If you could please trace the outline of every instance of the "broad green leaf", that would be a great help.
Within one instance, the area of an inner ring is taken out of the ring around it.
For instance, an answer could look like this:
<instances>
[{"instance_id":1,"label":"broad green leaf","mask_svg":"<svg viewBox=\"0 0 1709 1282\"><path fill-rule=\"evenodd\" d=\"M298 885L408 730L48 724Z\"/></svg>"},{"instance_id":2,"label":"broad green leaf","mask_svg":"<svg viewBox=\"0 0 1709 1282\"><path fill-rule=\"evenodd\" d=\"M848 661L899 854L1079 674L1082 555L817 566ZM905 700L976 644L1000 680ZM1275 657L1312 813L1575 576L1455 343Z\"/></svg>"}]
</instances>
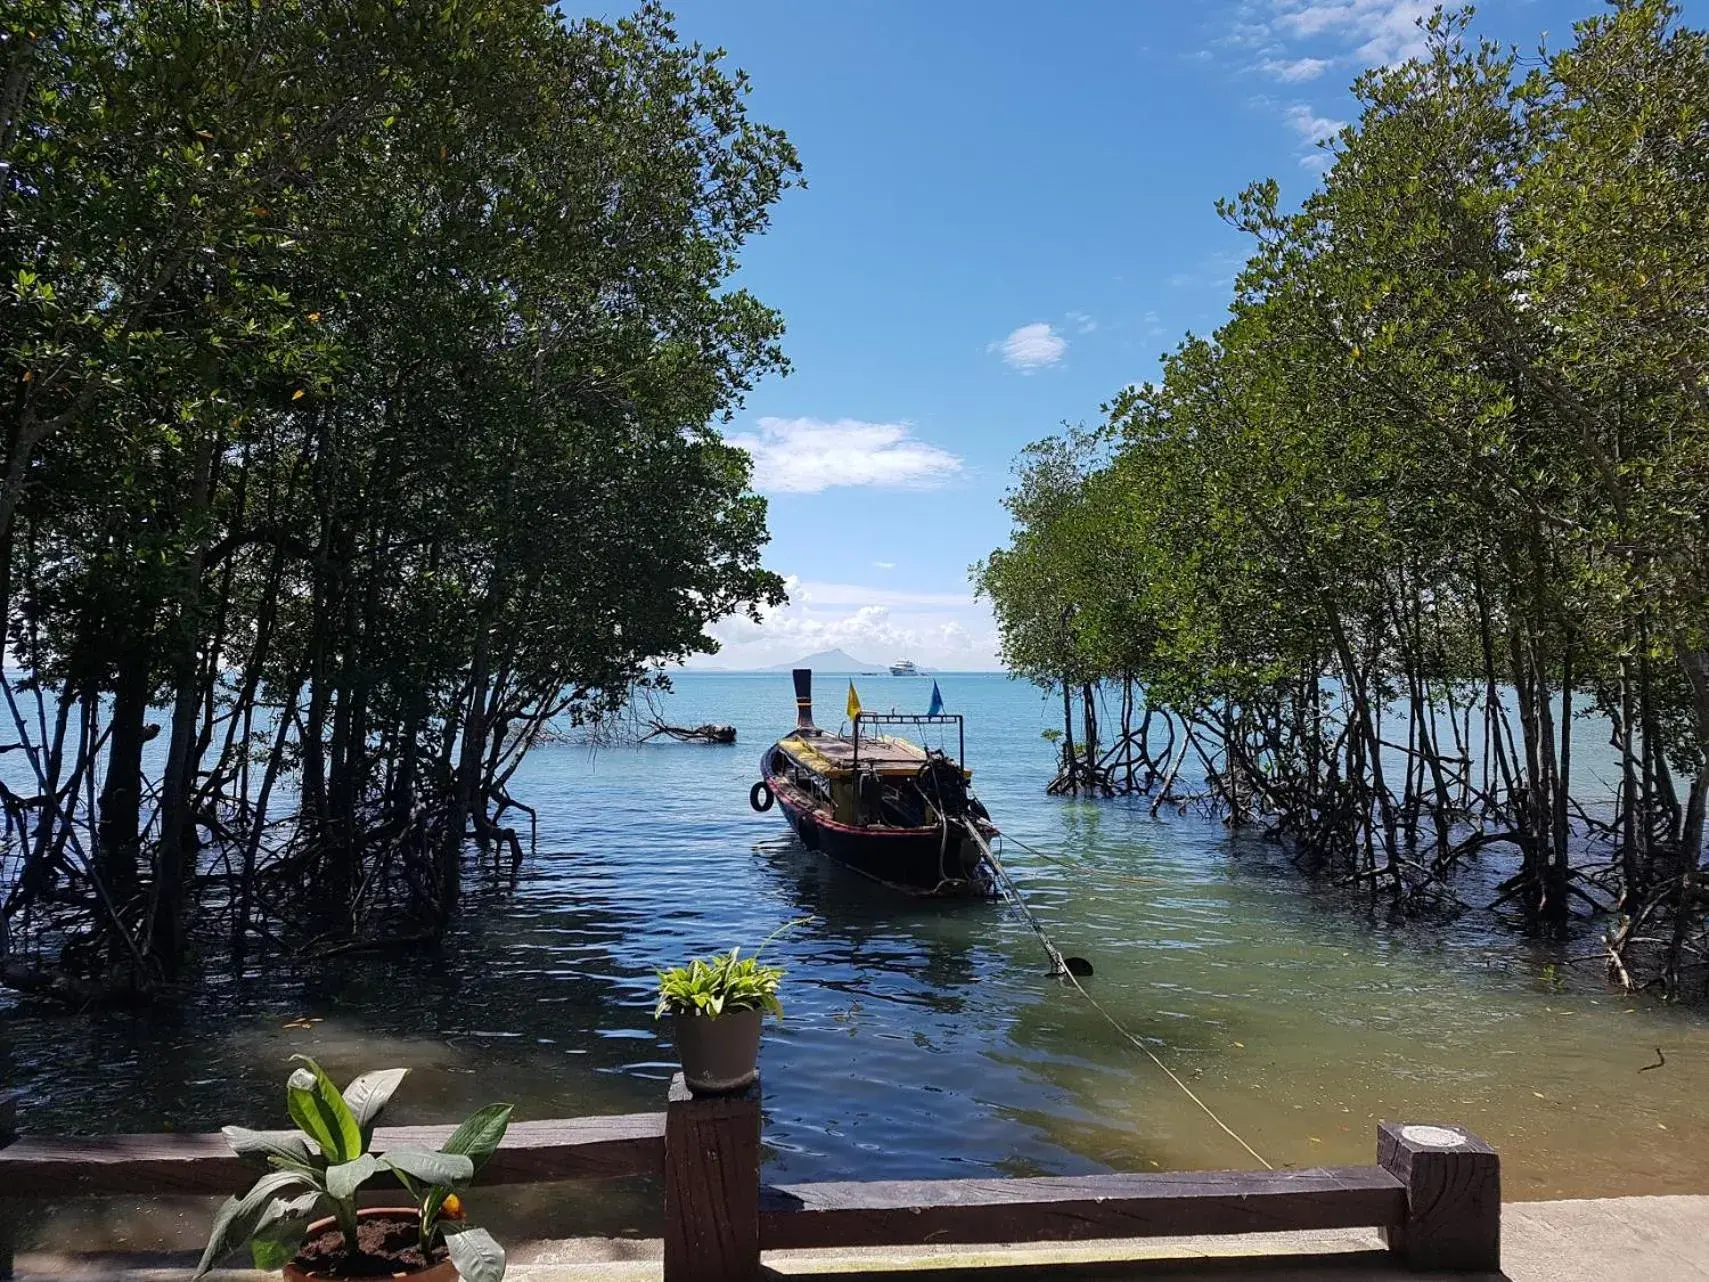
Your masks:
<instances>
[{"instance_id":1,"label":"broad green leaf","mask_svg":"<svg viewBox=\"0 0 1709 1282\"><path fill-rule=\"evenodd\" d=\"M477 1171L500 1145L507 1130L513 1109L511 1104L492 1104L479 1109L463 1121L441 1147L442 1153L468 1155Z\"/></svg>"},{"instance_id":2,"label":"broad green leaf","mask_svg":"<svg viewBox=\"0 0 1709 1282\"><path fill-rule=\"evenodd\" d=\"M315 1218L316 1209L322 1202L325 1193L319 1189L313 1189L293 1197L275 1196L268 1203L257 1220L255 1233L269 1232L282 1222L300 1220L306 1226L307 1222Z\"/></svg>"},{"instance_id":3,"label":"broad green leaf","mask_svg":"<svg viewBox=\"0 0 1709 1282\"><path fill-rule=\"evenodd\" d=\"M293 1171L276 1171L263 1175L244 1194L227 1199L217 1211L207 1247L194 1276L199 1278L221 1260L242 1246L254 1233L274 1201L291 1191L311 1187L301 1173Z\"/></svg>"},{"instance_id":4,"label":"broad green leaf","mask_svg":"<svg viewBox=\"0 0 1709 1282\"><path fill-rule=\"evenodd\" d=\"M317 1191L287 1199L275 1198L264 1211L250 1238L251 1257L258 1269L270 1270L281 1269L299 1250L322 1197Z\"/></svg>"},{"instance_id":5,"label":"broad green leaf","mask_svg":"<svg viewBox=\"0 0 1709 1282\"><path fill-rule=\"evenodd\" d=\"M226 1199L216 1211L208 1242L194 1276L199 1278L209 1271L215 1264L233 1252L247 1235L237 1227L236 1221L243 1204L243 1198L234 1195Z\"/></svg>"},{"instance_id":6,"label":"broad green leaf","mask_svg":"<svg viewBox=\"0 0 1709 1282\"><path fill-rule=\"evenodd\" d=\"M352 1161L329 1166L326 1172L326 1189L331 1196L340 1200L349 1199L365 1181L382 1169L379 1161L371 1154L363 1153Z\"/></svg>"},{"instance_id":7,"label":"broad green leaf","mask_svg":"<svg viewBox=\"0 0 1709 1282\"><path fill-rule=\"evenodd\" d=\"M420 1149L398 1149L382 1154L380 1160L386 1165L404 1174L433 1185L460 1186L473 1179L474 1164L468 1156Z\"/></svg>"},{"instance_id":8,"label":"broad green leaf","mask_svg":"<svg viewBox=\"0 0 1709 1282\"><path fill-rule=\"evenodd\" d=\"M486 1230L474 1227L455 1229L448 1225L443 1236L451 1259L463 1282L500 1282L505 1275L506 1259L504 1250Z\"/></svg>"},{"instance_id":9,"label":"broad green leaf","mask_svg":"<svg viewBox=\"0 0 1709 1282\"><path fill-rule=\"evenodd\" d=\"M298 1055L291 1057L306 1064L307 1068L294 1070L287 1083L287 1101L290 1114L299 1127L319 1145L329 1164L352 1161L362 1150L362 1134L351 1111L330 1079L313 1060L306 1056Z\"/></svg>"},{"instance_id":10,"label":"broad green leaf","mask_svg":"<svg viewBox=\"0 0 1709 1282\"><path fill-rule=\"evenodd\" d=\"M251 1259L256 1269L269 1272L281 1270L300 1250L307 1233L308 1221L283 1221L273 1229L252 1238L250 1244Z\"/></svg>"},{"instance_id":11,"label":"broad green leaf","mask_svg":"<svg viewBox=\"0 0 1709 1282\"><path fill-rule=\"evenodd\" d=\"M222 1133L233 1151L242 1156L258 1156L276 1158L292 1167L312 1168L313 1155L304 1136L293 1132L261 1132L235 1126L222 1127Z\"/></svg>"},{"instance_id":12,"label":"broad green leaf","mask_svg":"<svg viewBox=\"0 0 1709 1282\"><path fill-rule=\"evenodd\" d=\"M408 1069L388 1069L365 1073L357 1077L345 1088L342 1097L355 1118L363 1138L364 1146L371 1140L372 1130L379 1116L407 1073Z\"/></svg>"}]
</instances>

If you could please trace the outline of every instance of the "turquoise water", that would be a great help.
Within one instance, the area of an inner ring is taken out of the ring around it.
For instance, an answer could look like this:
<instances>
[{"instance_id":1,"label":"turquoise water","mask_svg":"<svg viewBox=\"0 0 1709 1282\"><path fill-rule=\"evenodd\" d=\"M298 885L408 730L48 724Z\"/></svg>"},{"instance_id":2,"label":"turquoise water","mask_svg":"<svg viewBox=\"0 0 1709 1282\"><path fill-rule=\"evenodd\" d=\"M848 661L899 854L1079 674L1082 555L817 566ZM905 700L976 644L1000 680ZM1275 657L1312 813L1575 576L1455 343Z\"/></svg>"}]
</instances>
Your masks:
<instances>
[{"instance_id":1,"label":"turquoise water","mask_svg":"<svg viewBox=\"0 0 1709 1282\"><path fill-rule=\"evenodd\" d=\"M793 718L788 674L684 674L664 706L674 723L732 722L737 746L549 744L530 757L511 790L540 811L539 844L516 889L477 876L458 927L438 952L343 957L221 980L176 1010L0 1018L0 1070L23 1091L29 1130L102 1131L281 1123L279 1087L290 1052L315 1053L336 1076L394 1063L417 1069L393 1108L395 1121L442 1120L494 1097L516 1100L520 1117L659 1108L673 1055L651 1014L653 967L736 943L755 945L784 920L812 916L770 948L787 969L785 1018L769 1029L763 1051L769 1178L938 1177L1252 1165L1252 1160L1076 994L1051 976L1027 927L1000 904L907 900L798 847L777 812L753 814L746 799L760 752ZM948 710L965 713L974 785L1002 829L1053 858L1008 846L1007 862L1061 946L1094 961L1090 991L1275 1166L1370 1162L1377 1117L1465 1123L1503 1150L1508 1196L1709 1190L1709 1021L1604 990L1597 967L1562 964L1596 944L1531 945L1479 914L1444 929L1391 922L1359 900L1303 881L1271 845L1239 839L1198 813L1149 815L1149 802L1047 799L1053 749L1039 736L1060 714L1036 689L997 675L939 676ZM490 1193L538 1232L645 1227L650 1198L616 1192L568 1197ZM47 1209L40 1232L136 1242L165 1231L113 1207ZM867 710L924 711L931 680L857 677ZM847 678L820 678L821 721L841 714ZM198 1211L167 1237L195 1237Z\"/></svg>"}]
</instances>

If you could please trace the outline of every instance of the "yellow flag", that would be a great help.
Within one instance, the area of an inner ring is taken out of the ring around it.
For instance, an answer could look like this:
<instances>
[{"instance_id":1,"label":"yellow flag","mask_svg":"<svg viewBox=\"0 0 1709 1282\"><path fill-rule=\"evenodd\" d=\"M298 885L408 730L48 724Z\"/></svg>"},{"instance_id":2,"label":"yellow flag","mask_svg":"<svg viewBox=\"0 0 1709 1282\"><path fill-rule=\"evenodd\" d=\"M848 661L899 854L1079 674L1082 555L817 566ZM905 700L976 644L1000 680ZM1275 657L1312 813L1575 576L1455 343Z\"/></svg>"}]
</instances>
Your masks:
<instances>
[{"instance_id":1,"label":"yellow flag","mask_svg":"<svg viewBox=\"0 0 1709 1282\"><path fill-rule=\"evenodd\" d=\"M852 721L861 713L861 705L854 685L851 679L849 686L847 705L847 716Z\"/></svg>"}]
</instances>

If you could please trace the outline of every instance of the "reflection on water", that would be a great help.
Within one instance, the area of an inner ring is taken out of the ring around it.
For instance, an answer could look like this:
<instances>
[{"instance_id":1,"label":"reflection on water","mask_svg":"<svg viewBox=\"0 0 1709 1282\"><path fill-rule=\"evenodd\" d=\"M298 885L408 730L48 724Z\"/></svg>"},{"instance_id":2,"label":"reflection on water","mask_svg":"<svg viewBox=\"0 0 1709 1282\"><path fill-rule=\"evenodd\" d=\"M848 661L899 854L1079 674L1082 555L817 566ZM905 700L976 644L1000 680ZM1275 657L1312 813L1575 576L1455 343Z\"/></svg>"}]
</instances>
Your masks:
<instances>
[{"instance_id":1,"label":"reflection on water","mask_svg":"<svg viewBox=\"0 0 1709 1282\"><path fill-rule=\"evenodd\" d=\"M218 979L183 1009L0 1018L0 1073L24 1090L27 1127L36 1131L208 1129L224 1122L281 1123L283 1063L294 1050L315 1054L337 1076L392 1063L416 1070L393 1106L395 1121L446 1120L492 1098L515 1099L524 1118L658 1108L672 1062L667 1030L651 1020L653 967L736 942L753 947L783 920L813 916L770 947L789 970L786 1016L764 1043L769 1177L932 1177L1246 1165L1248 1157L1046 967L1031 933L999 904L905 900L798 847L775 814L754 815L745 802L758 751L791 716L788 675L682 677L673 718L737 724L738 748L656 743L633 749L542 748L512 787L541 810L540 846L516 892L475 885L456 933L437 951L352 956ZM1394 923L1333 891L1303 883L1273 846L1238 840L1198 816L1150 818L1146 803L1047 800L1049 710L1029 687L985 676L939 678L951 710L967 713L975 786L1005 830L1052 858L1009 844L1005 858L1060 944L1096 963L1093 992L1278 1167L1370 1162L1378 1117L1464 1122L1502 1149L1509 1197L1709 1190L1709 1021L1604 991L1592 967L1561 965L1595 941L1531 946L1475 915L1448 929ZM621 1186L593 1194L507 1190L483 1198L489 1219L539 1232L651 1231L657 1197ZM196 1238L205 1210L145 1231L111 1204L60 1210L52 1237ZM929 683L871 677L859 683L867 706L923 704Z\"/></svg>"}]
</instances>

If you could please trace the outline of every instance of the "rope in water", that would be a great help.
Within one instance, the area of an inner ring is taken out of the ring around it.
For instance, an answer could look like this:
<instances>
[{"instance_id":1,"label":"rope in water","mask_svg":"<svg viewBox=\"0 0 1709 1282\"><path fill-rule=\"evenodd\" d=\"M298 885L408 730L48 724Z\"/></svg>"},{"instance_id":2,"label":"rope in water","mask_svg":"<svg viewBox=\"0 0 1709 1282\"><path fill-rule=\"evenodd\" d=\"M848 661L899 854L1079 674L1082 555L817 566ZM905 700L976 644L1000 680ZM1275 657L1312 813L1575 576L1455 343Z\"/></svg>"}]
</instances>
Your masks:
<instances>
[{"instance_id":1,"label":"rope in water","mask_svg":"<svg viewBox=\"0 0 1709 1282\"><path fill-rule=\"evenodd\" d=\"M1084 871L1088 868L1087 864L1053 856L1006 832L1001 835L1005 842L1011 842L1041 860L1069 871ZM1106 869L1096 869L1101 877L1136 884L1165 885L1164 879L1116 872Z\"/></svg>"},{"instance_id":2,"label":"rope in water","mask_svg":"<svg viewBox=\"0 0 1709 1282\"><path fill-rule=\"evenodd\" d=\"M976 825L970 823L965 826L983 851L1000 886L1011 904L1017 908L1040 941L1051 961L1054 974L1072 974L1063 955L1045 931L1021 895L1017 887L994 851L979 832Z\"/></svg>"},{"instance_id":3,"label":"rope in water","mask_svg":"<svg viewBox=\"0 0 1709 1282\"><path fill-rule=\"evenodd\" d=\"M1066 963L1062 954L1025 903L1012 879L994 852L972 823L966 827L984 851L996 877L1006 896L1019 910L1044 947L1051 960L1054 973L1067 979L1094 1010L1135 1047L1140 1050L1218 1127L1267 1170L1276 1169L1257 1150L1236 1132L1213 1110L1138 1037L1129 1031L1089 993ZM1016 840L1025 850L1032 848Z\"/></svg>"},{"instance_id":4,"label":"rope in water","mask_svg":"<svg viewBox=\"0 0 1709 1282\"><path fill-rule=\"evenodd\" d=\"M1064 971L1069 981L1095 1010L1118 1032L1144 1053L1213 1122L1267 1170L1274 1170L1273 1166L1244 1139L1226 1123L1140 1039L1122 1026L1081 984L1072 972Z\"/></svg>"}]
</instances>

